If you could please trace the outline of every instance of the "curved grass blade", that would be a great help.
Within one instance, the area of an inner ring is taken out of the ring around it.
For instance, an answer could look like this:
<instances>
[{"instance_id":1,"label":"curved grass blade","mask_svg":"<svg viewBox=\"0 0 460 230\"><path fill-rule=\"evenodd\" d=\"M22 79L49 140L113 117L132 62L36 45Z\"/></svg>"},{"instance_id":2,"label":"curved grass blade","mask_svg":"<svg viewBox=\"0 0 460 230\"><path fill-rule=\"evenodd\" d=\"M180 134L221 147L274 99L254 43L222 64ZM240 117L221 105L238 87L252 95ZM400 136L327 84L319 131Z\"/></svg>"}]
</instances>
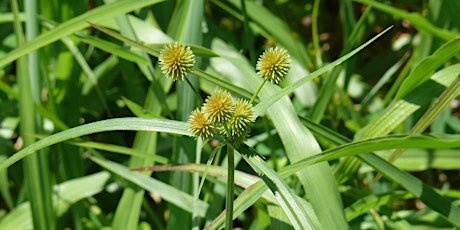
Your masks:
<instances>
[{"instance_id":1,"label":"curved grass blade","mask_svg":"<svg viewBox=\"0 0 460 230\"><path fill-rule=\"evenodd\" d=\"M268 166L261 158L257 156L257 152L250 148L245 145L238 149L243 150L247 152L242 154L243 157L248 164L261 176L263 180L270 189L277 199L284 211L287 216L291 222L295 229L314 229L312 222L307 214L300 206L295 197L295 195L289 188L285 181L278 176L275 171Z\"/></svg>"},{"instance_id":2,"label":"curved grass blade","mask_svg":"<svg viewBox=\"0 0 460 230\"><path fill-rule=\"evenodd\" d=\"M442 46L434 53L430 56L426 58L416 66L416 67L410 74L403 82L400 87L396 95L396 100L401 99L407 95L415 89L426 81L430 79L431 75L435 72L435 70L446 63L450 59L456 55L460 52L460 38L458 39L454 39L448 42Z\"/></svg>"},{"instance_id":3,"label":"curved grass blade","mask_svg":"<svg viewBox=\"0 0 460 230\"><path fill-rule=\"evenodd\" d=\"M460 208L437 193L434 189L427 185L417 178L399 169L373 153L368 152L362 154L356 155L358 159L370 165L389 179L399 184L408 191L413 194L430 208L439 213L455 226L460 227L460 220L456 217L460 216ZM307 126L315 133L337 144L343 144L350 141L346 138L323 126L310 122L306 122ZM459 141L458 135L453 135L453 140ZM429 148L438 147L433 145ZM282 177L284 173L280 173ZM403 148L402 146L398 148Z\"/></svg>"},{"instance_id":4,"label":"curved grass blade","mask_svg":"<svg viewBox=\"0 0 460 230\"><path fill-rule=\"evenodd\" d=\"M28 146L16 153L0 164L0 170L4 170L13 164L27 156L32 154L39 150L55 144L61 142L85 135L107 131L147 131L162 132L181 135L191 136L191 134L188 130L188 124L184 122L162 119L128 118L115 118L91 123L83 125L60 132L52 135L34 143Z\"/></svg>"},{"instance_id":5,"label":"curved grass blade","mask_svg":"<svg viewBox=\"0 0 460 230\"><path fill-rule=\"evenodd\" d=\"M264 100L260 103L254 107L256 117L262 114L273 104L279 100L283 97L293 92L297 88L309 81L331 70L335 67L346 61L348 59L353 56L360 51L373 42L393 27L389 27L362 45L345 55L333 62L323 67L303 78L282 89L282 90L277 93L273 95L268 99Z\"/></svg>"},{"instance_id":6,"label":"curved grass blade","mask_svg":"<svg viewBox=\"0 0 460 230\"><path fill-rule=\"evenodd\" d=\"M105 168L116 175L150 192L155 192L159 194L162 198L171 203L185 210L190 213L193 211L193 205L195 201L194 197L191 195L181 191L178 189L170 185L138 172L134 172L125 166L119 164L111 161L100 159L94 157L90 157L91 160L96 163ZM218 212L211 206L202 200L198 200L196 204L197 204L197 214L202 217L213 218Z\"/></svg>"},{"instance_id":7,"label":"curved grass blade","mask_svg":"<svg viewBox=\"0 0 460 230\"><path fill-rule=\"evenodd\" d=\"M123 47L113 43L95 37L83 35L81 34L77 34L76 37L83 42L90 44L102 50L112 54L129 61L146 65L148 64L149 60L147 60L143 57L131 51L125 47Z\"/></svg>"},{"instance_id":8,"label":"curved grass blade","mask_svg":"<svg viewBox=\"0 0 460 230\"><path fill-rule=\"evenodd\" d=\"M311 164L314 164L319 162L333 160L341 157L355 155L362 153L403 148L424 148L431 149L454 148L460 148L460 135L435 135L431 136L419 135L392 135L390 136L382 137L344 144L334 148L326 150L321 153L311 157L306 158L283 168L280 173L294 174L299 170Z\"/></svg>"}]
</instances>

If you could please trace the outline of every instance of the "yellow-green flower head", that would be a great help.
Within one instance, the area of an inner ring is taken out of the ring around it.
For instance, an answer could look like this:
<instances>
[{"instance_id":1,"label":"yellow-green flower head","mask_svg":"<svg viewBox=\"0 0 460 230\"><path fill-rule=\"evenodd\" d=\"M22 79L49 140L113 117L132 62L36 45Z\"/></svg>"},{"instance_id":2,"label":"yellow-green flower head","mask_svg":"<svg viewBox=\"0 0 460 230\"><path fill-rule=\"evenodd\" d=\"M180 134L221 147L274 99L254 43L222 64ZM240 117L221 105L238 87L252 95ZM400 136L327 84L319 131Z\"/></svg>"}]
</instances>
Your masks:
<instances>
[{"instance_id":1,"label":"yellow-green flower head","mask_svg":"<svg viewBox=\"0 0 460 230\"><path fill-rule=\"evenodd\" d=\"M254 120L254 111L252 106L247 100L241 99L236 99L235 102L234 112L232 118L229 120L228 125L229 130L231 130L231 133L234 138L237 137L241 137L245 139L246 136L248 131L249 131L250 125Z\"/></svg>"},{"instance_id":2,"label":"yellow-green flower head","mask_svg":"<svg viewBox=\"0 0 460 230\"><path fill-rule=\"evenodd\" d=\"M200 137L204 139L206 139L213 136L213 127L201 109L197 109L193 111L192 112L188 121L189 125L189 129L195 137Z\"/></svg>"},{"instance_id":3,"label":"yellow-green flower head","mask_svg":"<svg viewBox=\"0 0 460 230\"><path fill-rule=\"evenodd\" d=\"M228 121L231 117L233 113L234 109L233 98L229 92L225 91L220 89L215 91L207 98L203 107L203 111L211 123L217 124L222 123Z\"/></svg>"},{"instance_id":4,"label":"yellow-green flower head","mask_svg":"<svg viewBox=\"0 0 460 230\"><path fill-rule=\"evenodd\" d=\"M174 80L184 80L187 73L191 72L191 70L195 63L195 56L189 46L184 45L177 42L171 43L165 46L161 51L159 57L159 63L161 67L162 73L166 76Z\"/></svg>"},{"instance_id":5,"label":"yellow-green flower head","mask_svg":"<svg viewBox=\"0 0 460 230\"><path fill-rule=\"evenodd\" d=\"M286 50L282 48L275 47L275 48L272 47L265 51L259 58L256 65L256 70L258 70L258 75L273 83L277 84L285 78L290 68L290 63L289 56Z\"/></svg>"}]
</instances>

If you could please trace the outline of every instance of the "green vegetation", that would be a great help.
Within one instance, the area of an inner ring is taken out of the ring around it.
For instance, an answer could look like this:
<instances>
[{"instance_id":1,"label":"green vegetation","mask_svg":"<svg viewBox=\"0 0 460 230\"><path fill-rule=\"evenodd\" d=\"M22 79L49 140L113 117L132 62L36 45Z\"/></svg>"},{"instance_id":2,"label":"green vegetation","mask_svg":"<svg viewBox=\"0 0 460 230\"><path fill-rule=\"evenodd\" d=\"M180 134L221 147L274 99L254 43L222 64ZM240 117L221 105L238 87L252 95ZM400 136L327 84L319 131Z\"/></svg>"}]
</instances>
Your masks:
<instances>
[{"instance_id":1,"label":"green vegetation","mask_svg":"<svg viewBox=\"0 0 460 230\"><path fill-rule=\"evenodd\" d=\"M336 1L286 1L220 0L166 1L157 0L79 1L23 1L11 0L0 3L0 229L216 229L238 227L244 229L447 229L460 228L460 38L460 2L451 0L425 1L344 0Z\"/></svg>"}]
</instances>

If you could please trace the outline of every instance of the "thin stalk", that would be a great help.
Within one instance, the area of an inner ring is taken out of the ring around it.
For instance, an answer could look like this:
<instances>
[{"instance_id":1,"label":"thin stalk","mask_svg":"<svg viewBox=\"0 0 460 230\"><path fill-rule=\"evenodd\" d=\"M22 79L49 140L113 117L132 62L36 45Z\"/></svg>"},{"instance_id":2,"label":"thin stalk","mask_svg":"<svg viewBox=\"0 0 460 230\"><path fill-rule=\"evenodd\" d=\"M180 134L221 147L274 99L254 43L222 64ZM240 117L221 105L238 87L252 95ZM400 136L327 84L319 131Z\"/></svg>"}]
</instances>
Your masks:
<instances>
[{"instance_id":1,"label":"thin stalk","mask_svg":"<svg viewBox=\"0 0 460 230\"><path fill-rule=\"evenodd\" d=\"M210 164L209 159L208 162L203 178L200 182L199 173L194 173L193 176L193 188L194 200L192 216L192 230L198 230L199 228L199 217L197 213L197 203L201 189L204 183L205 177ZM195 164L198 164L197 165L201 163L201 152L203 145L203 141L200 137L197 141L196 148L195 150L197 154L195 156Z\"/></svg>"},{"instance_id":2,"label":"thin stalk","mask_svg":"<svg viewBox=\"0 0 460 230\"><path fill-rule=\"evenodd\" d=\"M211 154L211 155L207 161L207 163L200 182L199 181L199 185L195 191L194 189L194 201L193 216L192 214L193 220L193 228L191 229L199 229L199 219L198 212L197 207L198 209L197 203L205 181L211 165L212 164L217 153L221 151L222 145L220 145L214 149ZM196 148L197 152L197 153L201 153L201 150L203 146L206 142L203 143L202 139L200 138ZM198 182L199 180L199 173L196 173L197 178L193 178ZM196 160L195 164L200 164L201 162L202 161ZM198 154L196 155L200 155L202 154Z\"/></svg>"},{"instance_id":3,"label":"thin stalk","mask_svg":"<svg viewBox=\"0 0 460 230\"><path fill-rule=\"evenodd\" d=\"M321 52L319 43L318 26L318 22L319 6L320 0L315 0L314 3L312 14L312 36L313 44L316 52L316 64L317 68L320 68L321 67L323 63L322 62Z\"/></svg>"},{"instance_id":4,"label":"thin stalk","mask_svg":"<svg viewBox=\"0 0 460 230\"><path fill-rule=\"evenodd\" d=\"M51 187L47 156L44 154L35 154L24 159L24 166L25 186L27 186L28 194L31 206L31 213L33 220L34 229L48 229L52 230L56 228L55 221L55 214L51 198ZM39 63L37 52L31 52L25 57L19 58L17 64L17 73L20 92L19 103L19 114L21 121L20 130L21 136L24 141L24 146L28 146L35 142L35 138L26 134L32 134L40 130L40 119L35 112L35 104L40 104L40 91L38 63ZM18 46L25 44L25 41L34 39L38 33L38 23L36 19L37 9L37 1L24 1L25 12L26 16L25 24L26 28L26 38L23 37L23 29L19 19L19 9L17 1L12 1L12 9L15 16L14 27L18 42Z\"/></svg>"},{"instance_id":5,"label":"thin stalk","mask_svg":"<svg viewBox=\"0 0 460 230\"><path fill-rule=\"evenodd\" d=\"M252 104L259 93L266 82L267 80L266 78L261 84L255 93L252 97L249 102L249 104Z\"/></svg>"},{"instance_id":6,"label":"thin stalk","mask_svg":"<svg viewBox=\"0 0 460 230\"><path fill-rule=\"evenodd\" d=\"M226 202L226 213L225 230L229 230L233 229L233 212L234 190L234 148L229 144L227 144L228 167L227 183Z\"/></svg>"},{"instance_id":7,"label":"thin stalk","mask_svg":"<svg viewBox=\"0 0 460 230\"><path fill-rule=\"evenodd\" d=\"M188 78L185 78L185 79L187 83L195 94L200 101L202 105L204 103L203 99L202 99L200 94L199 93L199 92L193 85Z\"/></svg>"}]
</instances>

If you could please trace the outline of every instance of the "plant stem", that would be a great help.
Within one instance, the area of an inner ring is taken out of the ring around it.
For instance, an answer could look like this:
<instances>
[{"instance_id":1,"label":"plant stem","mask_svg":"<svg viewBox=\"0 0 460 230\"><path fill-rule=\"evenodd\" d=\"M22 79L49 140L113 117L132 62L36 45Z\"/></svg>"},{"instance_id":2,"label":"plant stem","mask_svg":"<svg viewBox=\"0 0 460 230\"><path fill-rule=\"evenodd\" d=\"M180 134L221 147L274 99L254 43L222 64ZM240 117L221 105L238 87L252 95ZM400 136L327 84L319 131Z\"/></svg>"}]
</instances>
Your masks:
<instances>
[{"instance_id":1,"label":"plant stem","mask_svg":"<svg viewBox=\"0 0 460 230\"><path fill-rule=\"evenodd\" d=\"M321 51L319 43L318 26L318 22L319 6L320 0L315 0L314 2L312 16L312 36L313 44L315 49L316 57L316 64L317 68L323 67L322 66L322 64Z\"/></svg>"},{"instance_id":2,"label":"plant stem","mask_svg":"<svg viewBox=\"0 0 460 230\"><path fill-rule=\"evenodd\" d=\"M255 99L266 82L267 80L266 78L261 84L255 93L252 97L249 102L249 104L252 104Z\"/></svg>"},{"instance_id":3,"label":"plant stem","mask_svg":"<svg viewBox=\"0 0 460 230\"><path fill-rule=\"evenodd\" d=\"M191 88L196 95L198 99L199 99L201 103L204 103L203 99L202 99L200 94L199 93L199 92L193 85L188 78L185 78L185 79L187 83Z\"/></svg>"},{"instance_id":4,"label":"plant stem","mask_svg":"<svg viewBox=\"0 0 460 230\"><path fill-rule=\"evenodd\" d=\"M233 214L234 182L234 148L229 144L227 144L228 169L227 187L226 200L226 215L225 230L229 230L233 229Z\"/></svg>"},{"instance_id":5,"label":"plant stem","mask_svg":"<svg viewBox=\"0 0 460 230\"><path fill-rule=\"evenodd\" d=\"M52 199L51 186L47 154L43 153L29 156L24 159L24 177L30 203L30 210L34 229L47 229L52 230L56 229L56 219ZM20 128L20 133L25 147L35 143L35 138L28 134L41 133L41 119L35 112L35 105L41 104L39 66L38 52L29 52L26 56L17 59L17 73L19 88L19 116L21 121ZM18 47L33 39L38 35L38 22L36 17L38 10L37 1L32 1L24 1L24 10L26 18L25 23L25 38L23 35L23 29L19 19L19 9L17 1L11 1L13 10L15 16L14 23L15 34L17 38Z\"/></svg>"}]
</instances>

